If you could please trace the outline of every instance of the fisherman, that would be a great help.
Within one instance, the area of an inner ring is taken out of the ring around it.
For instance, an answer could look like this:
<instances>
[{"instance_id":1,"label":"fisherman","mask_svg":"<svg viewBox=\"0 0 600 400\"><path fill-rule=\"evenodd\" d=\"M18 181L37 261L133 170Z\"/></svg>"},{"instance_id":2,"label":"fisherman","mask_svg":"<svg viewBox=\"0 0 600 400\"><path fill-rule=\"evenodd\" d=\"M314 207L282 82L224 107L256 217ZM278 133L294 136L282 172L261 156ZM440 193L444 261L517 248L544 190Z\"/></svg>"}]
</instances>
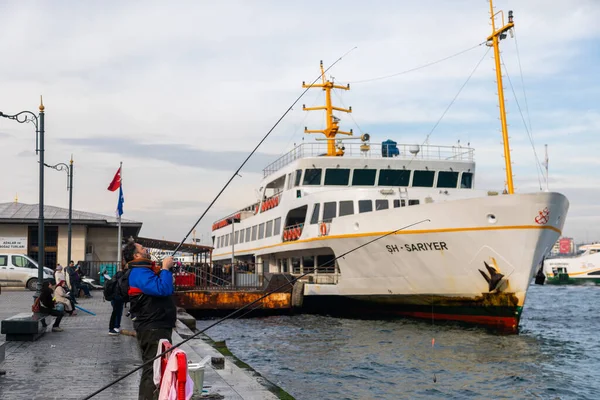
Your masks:
<instances>
[{"instance_id":1,"label":"fisherman","mask_svg":"<svg viewBox=\"0 0 600 400\"><path fill-rule=\"evenodd\" d=\"M172 340L172 330L175 326L177 313L172 296L174 292L172 268L173 264L173 257L168 257L163 260L161 269L156 274L152 269L152 263L149 252L146 248L130 239L123 249L123 256L130 271L128 278L128 296L130 300L130 311L135 317L134 326L138 343L142 354L143 364L154 358L157 354L159 339ZM153 381L153 367L151 363L143 368L139 389L139 400L152 400L157 398L158 394L157 388Z\"/></svg>"}]
</instances>

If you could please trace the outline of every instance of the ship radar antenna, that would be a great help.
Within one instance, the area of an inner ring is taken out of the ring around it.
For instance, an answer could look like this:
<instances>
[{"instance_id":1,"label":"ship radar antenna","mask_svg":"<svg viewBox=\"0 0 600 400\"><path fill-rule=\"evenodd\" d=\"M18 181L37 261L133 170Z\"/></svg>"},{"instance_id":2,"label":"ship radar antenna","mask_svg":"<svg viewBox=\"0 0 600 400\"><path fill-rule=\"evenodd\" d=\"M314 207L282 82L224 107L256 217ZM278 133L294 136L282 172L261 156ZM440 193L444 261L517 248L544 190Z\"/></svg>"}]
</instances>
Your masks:
<instances>
[{"instance_id":1,"label":"ship radar antenna","mask_svg":"<svg viewBox=\"0 0 600 400\"><path fill-rule=\"evenodd\" d=\"M514 190L512 169L509 142L505 106L502 77L500 59L499 42L507 37L507 31L513 36L513 11L508 11L508 23L505 24L503 11L494 12L492 0L489 0L492 30L492 34L488 36L486 45L494 48L494 55L499 101L500 116L502 128L502 133L503 139L507 190L508 194L513 194ZM497 30L495 19L500 14L502 26Z\"/></svg>"},{"instance_id":2,"label":"ship radar antenna","mask_svg":"<svg viewBox=\"0 0 600 400\"><path fill-rule=\"evenodd\" d=\"M303 106L303 111L326 110L326 128L322 130L310 130L305 127L305 133L323 133L327 139L327 156L344 156L344 146L336 146L335 135L342 134L352 136L352 129L348 132L339 130L339 125L340 119L333 114L333 110L342 112L351 113L353 108L349 107L348 109L333 106L331 100L331 90L333 89L350 90L350 85L345 86L339 85L335 85L332 77L330 81L326 79L322 60L320 64L322 83L309 85L303 82L302 88L321 88L325 91L326 99L326 106L309 107Z\"/></svg>"}]
</instances>

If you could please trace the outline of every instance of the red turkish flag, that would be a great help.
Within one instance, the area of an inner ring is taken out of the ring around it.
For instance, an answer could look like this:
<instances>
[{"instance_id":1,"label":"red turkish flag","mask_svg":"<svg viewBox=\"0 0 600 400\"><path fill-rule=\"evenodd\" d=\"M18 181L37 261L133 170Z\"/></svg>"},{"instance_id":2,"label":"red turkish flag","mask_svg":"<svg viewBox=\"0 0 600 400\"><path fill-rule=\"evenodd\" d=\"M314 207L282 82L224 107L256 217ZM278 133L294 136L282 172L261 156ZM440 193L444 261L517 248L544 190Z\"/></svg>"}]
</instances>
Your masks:
<instances>
[{"instance_id":1,"label":"red turkish flag","mask_svg":"<svg viewBox=\"0 0 600 400\"><path fill-rule=\"evenodd\" d=\"M115 191L120 187L121 183L121 168L119 168L114 177L108 188L109 191Z\"/></svg>"}]
</instances>

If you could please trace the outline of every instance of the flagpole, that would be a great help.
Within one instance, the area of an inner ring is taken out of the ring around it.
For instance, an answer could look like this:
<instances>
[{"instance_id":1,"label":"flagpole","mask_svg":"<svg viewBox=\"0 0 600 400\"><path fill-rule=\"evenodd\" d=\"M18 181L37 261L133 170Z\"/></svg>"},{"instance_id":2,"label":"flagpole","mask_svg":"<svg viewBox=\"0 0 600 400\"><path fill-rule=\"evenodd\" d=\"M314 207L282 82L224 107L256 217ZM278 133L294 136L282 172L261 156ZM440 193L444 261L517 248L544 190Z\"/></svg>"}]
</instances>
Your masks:
<instances>
[{"instance_id":1,"label":"flagpole","mask_svg":"<svg viewBox=\"0 0 600 400\"><path fill-rule=\"evenodd\" d=\"M117 266L117 270L121 270L122 268L122 239L121 218L121 214L118 210L117 212L118 216L118 236L117 240L118 246ZM122 166L122 162L120 162L120 181L119 196L122 196L121 195L122 191L123 173ZM120 201L120 197L119 197L119 201Z\"/></svg>"}]
</instances>

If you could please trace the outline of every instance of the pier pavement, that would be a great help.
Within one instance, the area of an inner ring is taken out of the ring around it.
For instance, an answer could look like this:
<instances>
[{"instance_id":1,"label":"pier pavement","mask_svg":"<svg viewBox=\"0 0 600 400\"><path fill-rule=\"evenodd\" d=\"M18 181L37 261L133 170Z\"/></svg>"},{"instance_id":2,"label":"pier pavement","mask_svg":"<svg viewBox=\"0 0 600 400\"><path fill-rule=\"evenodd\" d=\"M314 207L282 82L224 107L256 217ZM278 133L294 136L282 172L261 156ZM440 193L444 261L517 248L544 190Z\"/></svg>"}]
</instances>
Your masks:
<instances>
[{"instance_id":1,"label":"pier pavement","mask_svg":"<svg viewBox=\"0 0 600 400\"><path fill-rule=\"evenodd\" d=\"M108 323L112 309L109 302L103 301L101 291L92 291L92 299L79 299L79 306L94 312L95 317L79 310L75 317L64 316L60 325L64 332L51 332L50 326L44 335L35 342L6 342L4 363L0 361L0 369L7 373L0 376L0 399L7 400L31 399L39 400L62 399L81 399L122 375L141 365L141 356L135 338L127 335L108 336ZM202 396L195 395L193 399L275 399L279 397L259 383L260 379L226 359L225 367L218 371L207 365L204 376L204 391ZM0 320L31 310L33 291L3 288L0 297ZM94 399L137 399L140 370L94 397ZM219 356L218 352L202 339L193 339L182 347L191 362L200 362L206 355ZM122 329L133 330L131 320L123 315ZM173 341L178 344L182 338L174 331ZM5 335L0 335L0 343L5 341ZM179 329L185 329L178 323Z\"/></svg>"}]
</instances>

